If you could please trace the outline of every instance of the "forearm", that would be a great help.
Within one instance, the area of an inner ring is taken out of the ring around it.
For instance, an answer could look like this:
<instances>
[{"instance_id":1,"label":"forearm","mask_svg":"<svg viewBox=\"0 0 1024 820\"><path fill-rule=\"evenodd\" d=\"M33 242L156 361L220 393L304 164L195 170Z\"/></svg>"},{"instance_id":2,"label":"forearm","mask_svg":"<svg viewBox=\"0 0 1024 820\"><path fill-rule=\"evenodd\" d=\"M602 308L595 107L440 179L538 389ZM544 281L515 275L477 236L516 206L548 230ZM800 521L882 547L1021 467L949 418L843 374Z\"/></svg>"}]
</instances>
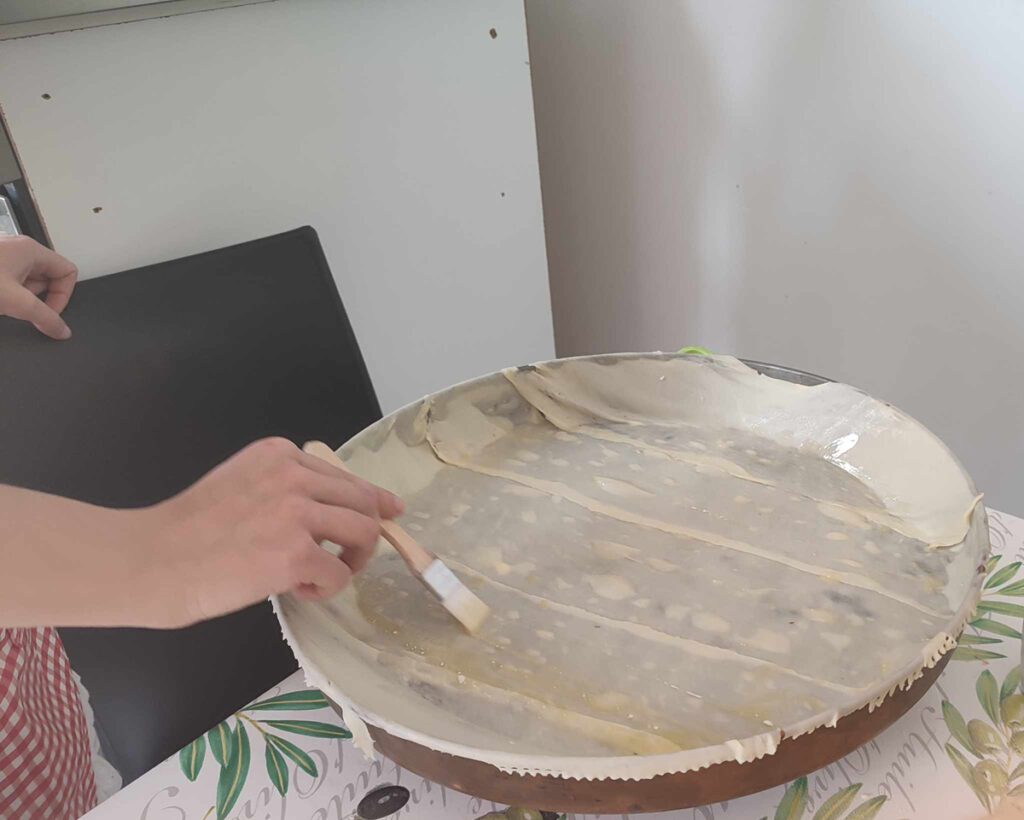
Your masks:
<instances>
[{"instance_id":1,"label":"forearm","mask_svg":"<svg viewBox=\"0 0 1024 820\"><path fill-rule=\"evenodd\" d=\"M153 506L136 510L114 510L0 484L0 628L34 626L140 626L172 628L233 612L277 594L290 593L318 601L338 593L367 562L380 536L380 521L402 514L402 500L302 451L286 439L255 441L178 495ZM342 547L341 559L318 545L325 541Z\"/></svg>"},{"instance_id":2,"label":"forearm","mask_svg":"<svg viewBox=\"0 0 1024 820\"><path fill-rule=\"evenodd\" d=\"M143 540L143 514L139 511L114 510L0 484L0 627L154 625L153 597L156 592L144 550L137 548Z\"/></svg>"}]
</instances>

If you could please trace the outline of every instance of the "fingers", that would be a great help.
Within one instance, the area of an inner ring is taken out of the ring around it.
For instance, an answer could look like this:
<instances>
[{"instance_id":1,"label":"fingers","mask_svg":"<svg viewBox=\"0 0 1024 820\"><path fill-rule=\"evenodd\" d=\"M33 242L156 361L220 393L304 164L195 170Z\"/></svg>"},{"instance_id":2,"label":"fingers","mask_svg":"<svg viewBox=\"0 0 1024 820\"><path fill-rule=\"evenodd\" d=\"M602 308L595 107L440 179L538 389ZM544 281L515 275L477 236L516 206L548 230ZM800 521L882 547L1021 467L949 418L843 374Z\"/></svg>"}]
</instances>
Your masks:
<instances>
[{"instance_id":1,"label":"fingers","mask_svg":"<svg viewBox=\"0 0 1024 820\"><path fill-rule=\"evenodd\" d=\"M380 517L378 494L375 488L365 482L355 482L343 477L330 477L317 472L307 471L304 478L302 490L314 501L336 507L348 508L375 520Z\"/></svg>"},{"instance_id":2,"label":"fingers","mask_svg":"<svg viewBox=\"0 0 1024 820\"><path fill-rule=\"evenodd\" d=\"M353 572L348 565L312 542L305 551L297 567L298 573L295 591L303 598L318 600L331 597L346 587L351 581Z\"/></svg>"},{"instance_id":3,"label":"fingers","mask_svg":"<svg viewBox=\"0 0 1024 820\"><path fill-rule=\"evenodd\" d=\"M69 301L74 290L78 274L78 268L66 258L43 246L37 244L29 278L34 281L44 281L46 288L46 304L56 313L62 313Z\"/></svg>"},{"instance_id":4,"label":"fingers","mask_svg":"<svg viewBox=\"0 0 1024 820\"><path fill-rule=\"evenodd\" d=\"M343 480L355 486L368 497L375 497L378 515L383 518L390 519L402 514L405 509L405 505L401 498L386 490L377 486L314 455L299 451L300 463L312 471L333 480ZM326 498L317 498L326 503L335 503Z\"/></svg>"},{"instance_id":5,"label":"fingers","mask_svg":"<svg viewBox=\"0 0 1024 820\"><path fill-rule=\"evenodd\" d=\"M369 485L369 483L350 472L341 468L335 464L328 461L324 458L316 455L299 450L299 460L302 465L309 469L322 475L334 478L342 478L348 481Z\"/></svg>"},{"instance_id":6,"label":"fingers","mask_svg":"<svg viewBox=\"0 0 1024 820\"><path fill-rule=\"evenodd\" d=\"M375 487L378 499L378 510L381 518L390 520L403 514L406 508L403 500L398 496L380 487Z\"/></svg>"},{"instance_id":7,"label":"fingers","mask_svg":"<svg viewBox=\"0 0 1024 820\"><path fill-rule=\"evenodd\" d=\"M77 276L77 269L70 274L60 279L50 279L40 276L33 276L27 279L24 284L33 294L39 296L45 293L45 302L53 310L58 313L62 313L70 300L75 287Z\"/></svg>"},{"instance_id":8,"label":"fingers","mask_svg":"<svg viewBox=\"0 0 1024 820\"><path fill-rule=\"evenodd\" d=\"M46 291L46 303L52 311L59 314L65 309L73 292L78 274L78 269L72 262L50 249L27 237L5 237L0 245L0 277L14 283L22 283L37 296Z\"/></svg>"},{"instance_id":9,"label":"fingers","mask_svg":"<svg viewBox=\"0 0 1024 820\"><path fill-rule=\"evenodd\" d=\"M352 574L362 571L372 557L380 535L379 523L373 518L362 515L351 509L336 507L324 504L317 504L312 512L312 535L317 542L330 541L342 548L341 560L348 566Z\"/></svg>"},{"instance_id":10,"label":"fingers","mask_svg":"<svg viewBox=\"0 0 1024 820\"><path fill-rule=\"evenodd\" d=\"M295 595L304 600L314 601L323 600L331 596L323 592L315 585L307 584L301 584L293 591Z\"/></svg>"},{"instance_id":11,"label":"fingers","mask_svg":"<svg viewBox=\"0 0 1024 820\"><path fill-rule=\"evenodd\" d=\"M286 537L276 536L277 543L292 541L292 536L316 544L329 541L341 548L341 559L316 546L317 565L329 574L322 580L308 574L299 581L294 581L294 571L288 573L292 588L301 591L299 584L314 585L305 591L310 595L319 596L325 587L337 591L339 564L343 566L344 582L366 567L380 537L380 518L393 518L404 511L404 503L394 495L315 456L303 452L284 438L272 438L255 442L238 455L238 469L255 470L260 479L261 508L266 510L267 501L276 501L273 511L275 521L285 526ZM230 483L237 486L237 479Z\"/></svg>"},{"instance_id":12,"label":"fingers","mask_svg":"<svg viewBox=\"0 0 1024 820\"><path fill-rule=\"evenodd\" d=\"M38 243L34 243L28 272L28 276L34 278L42 278L52 283L63 282L62 289L70 293L73 288L78 272L77 266L69 260L52 250Z\"/></svg>"},{"instance_id":13,"label":"fingers","mask_svg":"<svg viewBox=\"0 0 1024 820\"><path fill-rule=\"evenodd\" d=\"M71 337L71 330L56 311L42 301L28 289L20 285L6 284L0 291L0 313L30 322L41 332L54 339L63 340Z\"/></svg>"},{"instance_id":14,"label":"fingers","mask_svg":"<svg viewBox=\"0 0 1024 820\"><path fill-rule=\"evenodd\" d=\"M391 519L401 514L405 509L404 502L392 493L359 479L341 474L331 476L310 472L304 488L315 501L339 507L347 507L372 518Z\"/></svg>"},{"instance_id":15,"label":"fingers","mask_svg":"<svg viewBox=\"0 0 1024 820\"><path fill-rule=\"evenodd\" d=\"M71 297L76 284L78 271L76 267L66 260L62 260L71 267L62 275L49 277L47 284L46 304L58 314L63 312Z\"/></svg>"}]
</instances>

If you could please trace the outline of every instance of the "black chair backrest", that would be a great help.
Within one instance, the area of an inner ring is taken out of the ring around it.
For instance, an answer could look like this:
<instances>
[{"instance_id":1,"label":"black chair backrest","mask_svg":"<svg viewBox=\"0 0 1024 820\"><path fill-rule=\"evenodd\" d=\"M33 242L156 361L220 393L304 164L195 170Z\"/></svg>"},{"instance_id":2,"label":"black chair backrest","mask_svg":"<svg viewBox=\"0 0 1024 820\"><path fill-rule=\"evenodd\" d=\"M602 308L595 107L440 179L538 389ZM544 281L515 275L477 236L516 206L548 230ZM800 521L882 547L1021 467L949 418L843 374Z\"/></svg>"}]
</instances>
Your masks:
<instances>
[{"instance_id":1,"label":"black chair backrest","mask_svg":"<svg viewBox=\"0 0 1024 820\"><path fill-rule=\"evenodd\" d=\"M0 481L113 507L145 506L172 496L252 440L269 435L284 436L299 444L314 437L335 446L380 417L379 406L358 346L314 229L308 228L80 283L65 314L74 336L67 342L53 342L23 323L0 318ZM90 692L104 749L126 780L132 780L297 668L267 603L183 630L109 629L61 629L72 664Z\"/></svg>"}]
</instances>

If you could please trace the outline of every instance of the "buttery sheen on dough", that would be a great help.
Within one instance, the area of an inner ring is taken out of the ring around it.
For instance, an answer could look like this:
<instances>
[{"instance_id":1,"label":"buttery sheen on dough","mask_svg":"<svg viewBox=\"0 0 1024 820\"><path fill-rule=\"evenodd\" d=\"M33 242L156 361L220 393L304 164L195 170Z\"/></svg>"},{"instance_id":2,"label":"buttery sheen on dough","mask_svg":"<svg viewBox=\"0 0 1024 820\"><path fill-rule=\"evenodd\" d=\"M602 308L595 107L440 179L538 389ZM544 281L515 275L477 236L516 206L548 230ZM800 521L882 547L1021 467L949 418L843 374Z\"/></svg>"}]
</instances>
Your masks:
<instances>
[{"instance_id":1,"label":"buttery sheen on dough","mask_svg":"<svg viewBox=\"0 0 1024 820\"><path fill-rule=\"evenodd\" d=\"M439 555L493 610L481 634L470 638L412 577L397 554L385 546L352 588L329 602L313 603L285 597L275 601L285 633L312 682L341 704L357 733L366 721L415 742L511 770L581 777L645 777L772 753L780 739L824 726L906 684L950 648L977 600L988 540L985 516L970 478L940 441L903 413L846 385L801 386L759 375L732 358L641 354L563 360L505 371L457 386L408 406L362 432L340 450L351 470L404 496L409 508L400 523Z\"/></svg>"}]
</instances>

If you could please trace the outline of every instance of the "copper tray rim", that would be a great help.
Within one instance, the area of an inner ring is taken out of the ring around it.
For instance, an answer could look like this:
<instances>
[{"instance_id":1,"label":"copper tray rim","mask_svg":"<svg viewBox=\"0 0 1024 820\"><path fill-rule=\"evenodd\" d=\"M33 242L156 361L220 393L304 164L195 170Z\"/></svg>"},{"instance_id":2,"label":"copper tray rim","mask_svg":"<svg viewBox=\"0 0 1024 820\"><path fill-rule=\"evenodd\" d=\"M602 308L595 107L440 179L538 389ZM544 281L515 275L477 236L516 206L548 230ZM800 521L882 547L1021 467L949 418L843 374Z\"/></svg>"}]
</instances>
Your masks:
<instances>
[{"instance_id":1,"label":"copper tray rim","mask_svg":"<svg viewBox=\"0 0 1024 820\"><path fill-rule=\"evenodd\" d=\"M444 752L393 735L371 724L366 724L377 751L406 770L474 798L541 811L593 814L625 814L662 812L688 809L733 800L774 788L818 770L850 754L884 732L912 708L930 690L953 656L949 650L933 666L924 668L921 677L886 698L877 708L869 704L837 721L836 725L782 740L775 752L747 762L725 761L694 770L656 775L648 778L612 779L582 778L503 771L492 764ZM328 698L333 710L344 720L344 708Z\"/></svg>"}]
</instances>

